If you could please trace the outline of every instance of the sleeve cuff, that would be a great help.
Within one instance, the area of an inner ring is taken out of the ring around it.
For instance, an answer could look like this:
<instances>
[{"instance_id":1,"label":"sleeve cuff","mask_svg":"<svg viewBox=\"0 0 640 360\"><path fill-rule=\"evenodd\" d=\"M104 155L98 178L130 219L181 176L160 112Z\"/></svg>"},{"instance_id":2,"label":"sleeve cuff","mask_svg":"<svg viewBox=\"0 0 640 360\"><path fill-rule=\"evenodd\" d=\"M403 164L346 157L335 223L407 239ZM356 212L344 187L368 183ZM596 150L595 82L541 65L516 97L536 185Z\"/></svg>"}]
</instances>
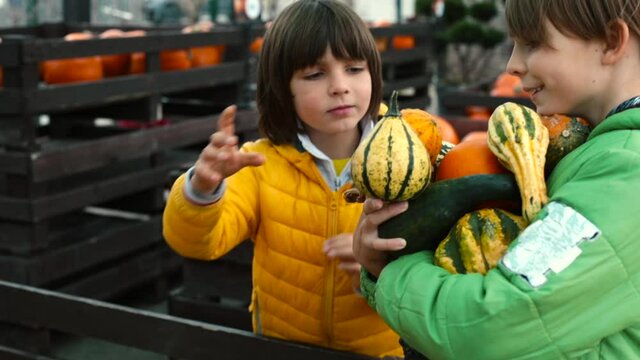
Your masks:
<instances>
[{"instance_id":1,"label":"sleeve cuff","mask_svg":"<svg viewBox=\"0 0 640 360\"><path fill-rule=\"evenodd\" d=\"M191 167L186 174L186 179L184 183L184 193L188 200L196 204L201 205L209 205L214 203L221 199L224 192L226 188L226 182L227 181L223 180L216 190L210 194L203 194L196 191L192 186L190 181L193 175L194 167Z\"/></svg>"},{"instance_id":2,"label":"sleeve cuff","mask_svg":"<svg viewBox=\"0 0 640 360\"><path fill-rule=\"evenodd\" d=\"M360 283L361 289L362 294L371 308L376 309L375 295L376 285L377 279L371 274L363 267L361 267L360 279Z\"/></svg>"}]
</instances>

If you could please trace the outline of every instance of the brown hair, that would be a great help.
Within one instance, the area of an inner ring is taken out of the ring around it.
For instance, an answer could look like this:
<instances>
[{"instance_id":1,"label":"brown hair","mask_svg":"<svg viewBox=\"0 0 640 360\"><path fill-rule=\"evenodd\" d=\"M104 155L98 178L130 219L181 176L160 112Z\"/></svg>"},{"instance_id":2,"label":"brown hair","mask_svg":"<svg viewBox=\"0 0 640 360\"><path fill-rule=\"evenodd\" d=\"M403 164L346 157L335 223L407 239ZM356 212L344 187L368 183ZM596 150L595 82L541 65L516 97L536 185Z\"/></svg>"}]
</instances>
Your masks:
<instances>
[{"instance_id":1,"label":"brown hair","mask_svg":"<svg viewBox=\"0 0 640 360\"><path fill-rule=\"evenodd\" d=\"M638 12L640 5L640 0L506 0L506 17L509 30L511 36L526 43L539 44L547 44L547 36L544 25L547 18L560 32L566 35L571 35L586 40L607 40L613 21L620 19L627 23L632 34L640 39L640 16Z\"/></svg>"},{"instance_id":2,"label":"brown hair","mask_svg":"<svg viewBox=\"0 0 640 360\"><path fill-rule=\"evenodd\" d=\"M261 134L276 144L293 143L299 129L290 88L290 82L295 71L315 64L324 54L328 45L335 57L342 60L347 59L366 60L371 77L372 85L371 99L367 113L375 119L382 99L382 89L381 60L371 33L360 17L346 5L334 0L298 0L284 9L265 34L258 66L257 79L257 105L259 113L259 123Z\"/></svg>"}]
</instances>

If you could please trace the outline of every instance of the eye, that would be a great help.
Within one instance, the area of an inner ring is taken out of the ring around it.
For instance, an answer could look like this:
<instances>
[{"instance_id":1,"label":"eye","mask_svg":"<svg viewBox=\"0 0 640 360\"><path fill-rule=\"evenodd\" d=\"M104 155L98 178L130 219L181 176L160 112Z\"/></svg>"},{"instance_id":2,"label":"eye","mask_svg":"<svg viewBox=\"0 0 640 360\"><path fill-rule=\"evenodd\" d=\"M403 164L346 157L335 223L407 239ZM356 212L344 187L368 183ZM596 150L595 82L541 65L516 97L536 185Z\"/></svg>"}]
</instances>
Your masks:
<instances>
[{"instance_id":1,"label":"eye","mask_svg":"<svg viewBox=\"0 0 640 360\"><path fill-rule=\"evenodd\" d=\"M312 72L308 72L303 75L303 79L308 80L315 80L321 78L324 73L320 71L314 71Z\"/></svg>"},{"instance_id":2,"label":"eye","mask_svg":"<svg viewBox=\"0 0 640 360\"><path fill-rule=\"evenodd\" d=\"M356 74L365 71L366 67L364 66L349 66L348 68L347 66L347 71L350 73Z\"/></svg>"}]
</instances>

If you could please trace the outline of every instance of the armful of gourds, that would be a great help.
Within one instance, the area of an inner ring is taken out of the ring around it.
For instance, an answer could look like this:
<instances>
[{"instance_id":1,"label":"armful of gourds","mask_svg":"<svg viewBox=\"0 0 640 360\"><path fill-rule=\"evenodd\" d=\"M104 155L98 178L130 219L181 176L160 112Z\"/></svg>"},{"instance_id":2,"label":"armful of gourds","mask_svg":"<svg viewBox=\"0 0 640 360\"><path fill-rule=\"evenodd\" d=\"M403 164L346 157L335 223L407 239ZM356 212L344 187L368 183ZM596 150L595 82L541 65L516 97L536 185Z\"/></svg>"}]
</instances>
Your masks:
<instances>
[{"instance_id":1,"label":"armful of gourds","mask_svg":"<svg viewBox=\"0 0 640 360\"><path fill-rule=\"evenodd\" d=\"M398 111L397 96L393 93L388 110L368 137L355 152L352 161L352 174L354 186L360 193L388 201L409 200L409 210L379 225L380 238L403 237L408 245L402 250L388 253L392 259L422 250L435 250L435 263L453 273L479 272L485 273L496 265L509 245L548 201L545 177L561 158L585 141L589 132L588 123L581 119L558 115L542 117L527 107L513 103L506 103L495 109L488 123L487 144L492 153L509 172L501 174L479 174L434 181L437 164L452 146L442 146L441 136L433 118L424 110L408 109ZM487 203L517 203L515 212L494 207L483 208Z\"/></svg>"}]
</instances>

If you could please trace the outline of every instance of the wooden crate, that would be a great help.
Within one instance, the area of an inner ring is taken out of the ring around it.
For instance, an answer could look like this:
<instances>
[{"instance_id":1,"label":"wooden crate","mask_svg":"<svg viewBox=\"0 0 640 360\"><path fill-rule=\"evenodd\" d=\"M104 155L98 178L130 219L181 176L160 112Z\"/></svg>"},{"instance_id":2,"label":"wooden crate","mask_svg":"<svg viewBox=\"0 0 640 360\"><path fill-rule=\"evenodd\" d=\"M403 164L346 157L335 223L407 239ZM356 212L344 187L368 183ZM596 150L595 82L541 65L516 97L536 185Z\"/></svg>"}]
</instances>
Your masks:
<instances>
[{"instance_id":1,"label":"wooden crate","mask_svg":"<svg viewBox=\"0 0 640 360\"><path fill-rule=\"evenodd\" d=\"M385 50L381 52L383 73L383 91L384 101L387 102L393 90L399 90L399 104L401 108L415 108L426 109L430 104L429 88L432 75L431 70L433 54L431 32L431 26L425 22L399 24L387 27L375 27L370 29L375 38L383 40ZM415 47L408 49L397 49L393 47L393 40L394 36L413 36L415 40Z\"/></svg>"},{"instance_id":2,"label":"wooden crate","mask_svg":"<svg viewBox=\"0 0 640 360\"><path fill-rule=\"evenodd\" d=\"M178 359L235 359L322 360L326 359L343 360L366 360L372 357L258 336L249 332L217 325L111 304L91 299L0 281L0 321L17 326L54 330L78 335L82 337L90 337L154 352ZM22 343L6 344L4 333L0 333L0 355L12 356L21 359L45 359L48 354L46 349L21 349Z\"/></svg>"}]
</instances>

